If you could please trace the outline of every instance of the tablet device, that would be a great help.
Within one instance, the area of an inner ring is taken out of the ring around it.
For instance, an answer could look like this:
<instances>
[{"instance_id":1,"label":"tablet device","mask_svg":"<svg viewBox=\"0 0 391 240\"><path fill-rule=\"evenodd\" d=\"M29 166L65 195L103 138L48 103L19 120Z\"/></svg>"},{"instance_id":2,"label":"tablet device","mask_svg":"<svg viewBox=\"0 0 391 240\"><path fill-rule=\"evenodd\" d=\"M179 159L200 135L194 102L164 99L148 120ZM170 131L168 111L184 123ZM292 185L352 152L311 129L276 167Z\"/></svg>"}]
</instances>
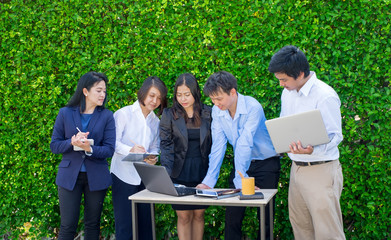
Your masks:
<instances>
[{"instance_id":1,"label":"tablet device","mask_svg":"<svg viewBox=\"0 0 391 240\"><path fill-rule=\"evenodd\" d=\"M310 111L274 119L268 120L265 123L270 136L271 140L276 152L279 153L289 152L290 150L289 145L293 142L301 141L303 147L310 145L315 146L317 145L329 143L329 139L323 120L320 110L316 109Z\"/></svg>"},{"instance_id":2,"label":"tablet device","mask_svg":"<svg viewBox=\"0 0 391 240\"><path fill-rule=\"evenodd\" d=\"M157 153L129 153L126 157L122 159L122 161L139 162L145 161L143 160L146 158L152 158L157 157L160 155Z\"/></svg>"}]
</instances>

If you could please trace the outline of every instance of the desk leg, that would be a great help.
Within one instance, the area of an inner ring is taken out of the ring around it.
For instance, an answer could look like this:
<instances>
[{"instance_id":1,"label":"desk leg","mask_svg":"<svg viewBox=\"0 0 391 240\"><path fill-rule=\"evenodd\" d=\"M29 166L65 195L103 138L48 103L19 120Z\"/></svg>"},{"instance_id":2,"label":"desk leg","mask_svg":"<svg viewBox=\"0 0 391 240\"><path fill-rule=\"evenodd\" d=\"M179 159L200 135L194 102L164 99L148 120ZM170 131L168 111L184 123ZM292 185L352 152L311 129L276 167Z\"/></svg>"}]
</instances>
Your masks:
<instances>
[{"instance_id":1,"label":"desk leg","mask_svg":"<svg viewBox=\"0 0 391 240\"><path fill-rule=\"evenodd\" d=\"M260 234L261 240L265 240L265 205L261 205L263 206L260 206L260 213L261 217L260 226Z\"/></svg>"},{"instance_id":2,"label":"desk leg","mask_svg":"<svg viewBox=\"0 0 391 240\"><path fill-rule=\"evenodd\" d=\"M152 234L153 240L156 240L155 222L154 205L153 203L150 203L151 215L152 230Z\"/></svg>"},{"instance_id":3,"label":"desk leg","mask_svg":"<svg viewBox=\"0 0 391 240\"><path fill-rule=\"evenodd\" d=\"M132 209L132 228L133 236L133 240L137 240L138 238L138 234L137 229L138 231L138 225L137 227L138 221L136 220L137 218L137 202L136 204L134 200L131 201Z\"/></svg>"},{"instance_id":4,"label":"desk leg","mask_svg":"<svg viewBox=\"0 0 391 240\"><path fill-rule=\"evenodd\" d=\"M269 219L270 223L269 221L270 225L270 239L274 239L273 232L274 225L273 212L273 199L274 201L273 197L272 199L269 203L269 214L270 218Z\"/></svg>"}]
</instances>

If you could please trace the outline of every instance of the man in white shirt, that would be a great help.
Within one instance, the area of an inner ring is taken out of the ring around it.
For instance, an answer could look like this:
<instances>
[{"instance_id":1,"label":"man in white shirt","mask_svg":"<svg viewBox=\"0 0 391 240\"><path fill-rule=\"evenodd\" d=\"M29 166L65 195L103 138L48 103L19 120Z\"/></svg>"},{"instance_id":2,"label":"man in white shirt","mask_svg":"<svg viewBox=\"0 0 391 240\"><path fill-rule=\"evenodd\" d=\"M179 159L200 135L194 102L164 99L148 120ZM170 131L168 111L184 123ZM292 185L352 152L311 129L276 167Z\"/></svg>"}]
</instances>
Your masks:
<instances>
[{"instance_id":1,"label":"man in white shirt","mask_svg":"<svg viewBox=\"0 0 391 240\"><path fill-rule=\"evenodd\" d=\"M285 46L276 53L270 61L268 70L275 75L284 89L281 98L281 117L308 111L315 109L319 109L322 115L330 141L329 143L317 146L302 146L300 141L291 143L288 155L292 161L288 200L290 221L296 239L304 240L323 239L345 239L341 212L339 200L341 195L343 182L342 169L339 160L338 144L343 140L341 123L340 100L334 89L317 78L315 72L310 71L308 62L303 52L294 46Z\"/></svg>"}]
</instances>

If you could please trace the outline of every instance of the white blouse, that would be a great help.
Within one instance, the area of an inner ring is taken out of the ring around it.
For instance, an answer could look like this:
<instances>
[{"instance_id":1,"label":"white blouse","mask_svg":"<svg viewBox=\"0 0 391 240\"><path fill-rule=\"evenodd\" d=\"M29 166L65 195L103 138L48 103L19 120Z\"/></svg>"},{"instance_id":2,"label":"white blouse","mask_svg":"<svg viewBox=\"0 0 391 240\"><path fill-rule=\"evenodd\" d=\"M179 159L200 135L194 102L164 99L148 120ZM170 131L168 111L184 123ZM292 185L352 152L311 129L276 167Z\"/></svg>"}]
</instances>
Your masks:
<instances>
[{"instance_id":1,"label":"white blouse","mask_svg":"<svg viewBox=\"0 0 391 240\"><path fill-rule=\"evenodd\" d=\"M130 151L134 145L133 142L144 147L147 152L159 152L160 139L159 138L159 123L160 121L153 111L145 118L140 107L140 103L137 101L133 104L122 108L115 112L114 116L116 127L116 141L115 152L112 158L110 171L123 181L129 184L136 185L140 185L141 180L132 162L122 161L122 160Z\"/></svg>"}]
</instances>

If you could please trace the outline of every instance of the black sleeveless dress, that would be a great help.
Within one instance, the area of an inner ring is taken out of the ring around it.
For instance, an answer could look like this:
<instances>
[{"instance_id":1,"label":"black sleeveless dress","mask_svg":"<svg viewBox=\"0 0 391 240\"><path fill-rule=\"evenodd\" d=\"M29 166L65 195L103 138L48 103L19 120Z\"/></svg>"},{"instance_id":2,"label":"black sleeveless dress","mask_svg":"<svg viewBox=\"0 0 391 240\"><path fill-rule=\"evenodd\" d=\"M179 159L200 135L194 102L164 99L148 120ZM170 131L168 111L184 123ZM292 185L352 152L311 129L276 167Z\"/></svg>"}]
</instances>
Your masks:
<instances>
[{"instance_id":1,"label":"black sleeveless dress","mask_svg":"<svg viewBox=\"0 0 391 240\"><path fill-rule=\"evenodd\" d=\"M172 178L173 182L175 183L184 185L188 187L194 187L198 185L203 180L206 175L209 166L204 166L201 155L200 146L200 128L189 128L189 126L187 130L188 132L188 148L184 164L180 174L177 178ZM172 205L173 210L186 210L205 209L209 206L195 205Z\"/></svg>"}]
</instances>

